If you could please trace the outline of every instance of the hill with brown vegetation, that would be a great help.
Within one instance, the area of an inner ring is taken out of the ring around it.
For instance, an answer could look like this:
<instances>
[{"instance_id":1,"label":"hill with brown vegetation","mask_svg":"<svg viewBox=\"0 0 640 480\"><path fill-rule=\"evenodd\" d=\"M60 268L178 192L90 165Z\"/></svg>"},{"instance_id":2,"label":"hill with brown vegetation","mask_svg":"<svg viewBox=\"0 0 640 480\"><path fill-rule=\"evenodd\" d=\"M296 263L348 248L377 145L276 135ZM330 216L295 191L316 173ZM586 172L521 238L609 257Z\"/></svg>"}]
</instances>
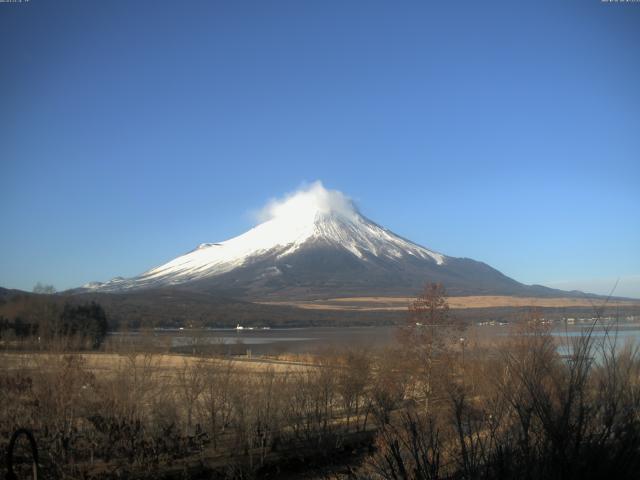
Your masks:
<instances>
[{"instance_id":1,"label":"hill with brown vegetation","mask_svg":"<svg viewBox=\"0 0 640 480\"><path fill-rule=\"evenodd\" d=\"M78 304L96 302L104 308L111 329L126 328L173 327L233 327L237 325L282 327L321 326L385 325L401 323L406 317L411 297L366 297L334 298L322 300L253 302L223 295L181 290L177 288L164 288L123 293L103 293L95 292L72 295L65 294L41 295L13 290L4 290L4 298L0 300L0 316L13 319L23 308L29 310L44 302L56 304L61 308L65 303ZM550 298L495 296L474 296L470 297L448 297L451 308L455 315L466 321L506 320L521 316L531 309L537 309L550 318L560 318L564 316L592 316L595 309L606 303L608 314L627 315L640 315L640 302L613 298L607 303L603 299L581 298Z\"/></svg>"}]
</instances>

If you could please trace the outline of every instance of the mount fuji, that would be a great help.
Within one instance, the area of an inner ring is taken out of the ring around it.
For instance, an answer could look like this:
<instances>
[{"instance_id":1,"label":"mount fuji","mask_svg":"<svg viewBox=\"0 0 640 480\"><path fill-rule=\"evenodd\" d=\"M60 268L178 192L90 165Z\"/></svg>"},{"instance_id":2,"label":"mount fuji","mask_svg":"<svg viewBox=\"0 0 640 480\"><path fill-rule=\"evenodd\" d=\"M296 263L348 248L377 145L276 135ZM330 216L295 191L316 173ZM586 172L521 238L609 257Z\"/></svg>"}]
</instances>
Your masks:
<instances>
[{"instance_id":1,"label":"mount fuji","mask_svg":"<svg viewBox=\"0 0 640 480\"><path fill-rule=\"evenodd\" d=\"M450 295L504 295L559 296L568 293L540 286L527 286L512 279L486 264L471 259L450 257L407 240L363 216L352 201L340 192L326 189L320 182L316 182L282 200L270 202L260 214L262 222L242 235L217 243L203 243L193 250L166 263L132 278L119 277L104 283L94 282L83 286L79 291L94 292L123 293L156 288L173 287L196 292L224 292L248 298L315 298L349 296L395 295L415 294L426 282L442 282Z\"/></svg>"}]
</instances>

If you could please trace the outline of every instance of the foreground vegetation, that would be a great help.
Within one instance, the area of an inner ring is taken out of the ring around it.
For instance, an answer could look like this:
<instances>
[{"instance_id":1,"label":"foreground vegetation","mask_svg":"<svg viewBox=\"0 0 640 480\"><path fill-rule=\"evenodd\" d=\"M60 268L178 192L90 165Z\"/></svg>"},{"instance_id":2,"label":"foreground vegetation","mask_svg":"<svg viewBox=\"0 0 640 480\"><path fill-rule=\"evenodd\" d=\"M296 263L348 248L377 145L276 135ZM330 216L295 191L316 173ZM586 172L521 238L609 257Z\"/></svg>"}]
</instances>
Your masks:
<instances>
[{"instance_id":1,"label":"foreground vegetation","mask_svg":"<svg viewBox=\"0 0 640 480\"><path fill-rule=\"evenodd\" d=\"M212 355L177 356L158 346L112 342L93 354L86 350L94 345L71 341L68 333L31 345L29 353L15 349L3 352L0 374L0 448L6 448L11 433L22 426L33 431L40 449L40 478L325 478L376 479L603 478L635 478L640 467L640 357L634 345L620 346L612 326L602 326L598 320L562 349L536 313L532 311L509 335L492 342L474 342L450 313L442 288L432 284L411 306L406 324L399 329L396 348L376 351L356 350L324 351L307 358L289 358L285 361L259 361ZM19 449L23 469L29 468L27 450Z\"/></svg>"}]
</instances>

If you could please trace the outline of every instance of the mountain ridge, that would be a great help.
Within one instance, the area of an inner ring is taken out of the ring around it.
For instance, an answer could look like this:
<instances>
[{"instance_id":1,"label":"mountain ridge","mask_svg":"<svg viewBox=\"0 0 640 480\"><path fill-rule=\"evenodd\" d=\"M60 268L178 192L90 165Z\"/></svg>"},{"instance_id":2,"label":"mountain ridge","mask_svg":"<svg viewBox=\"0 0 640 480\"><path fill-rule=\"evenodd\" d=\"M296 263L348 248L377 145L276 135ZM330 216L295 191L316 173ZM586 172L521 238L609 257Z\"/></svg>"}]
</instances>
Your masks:
<instances>
[{"instance_id":1,"label":"mountain ridge","mask_svg":"<svg viewBox=\"0 0 640 480\"><path fill-rule=\"evenodd\" d=\"M272 201L262 215L264 221L242 234L222 242L202 243L192 250L133 278L117 277L105 283L93 282L82 287L78 292L98 292L117 293L154 288L175 287L203 292L227 291L244 298L316 298L340 296L413 294L428 282L441 282L451 295L481 295L566 296L567 292L542 286L525 285L507 276L485 263L467 258L450 257L408 240L362 215L351 200L340 192L325 189L319 181L281 201Z\"/></svg>"}]
</instances>

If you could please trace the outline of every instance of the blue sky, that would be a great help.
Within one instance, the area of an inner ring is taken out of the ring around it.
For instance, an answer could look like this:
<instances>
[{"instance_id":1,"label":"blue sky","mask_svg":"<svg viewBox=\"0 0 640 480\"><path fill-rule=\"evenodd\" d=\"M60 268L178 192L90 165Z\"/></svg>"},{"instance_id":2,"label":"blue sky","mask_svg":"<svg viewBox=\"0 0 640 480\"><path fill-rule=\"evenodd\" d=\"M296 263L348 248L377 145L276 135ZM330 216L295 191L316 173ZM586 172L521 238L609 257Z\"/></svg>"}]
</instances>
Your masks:
<instances>
[{"instance_id":1,"label":"blue sky","mask_svg":"<svg viewBox=\"0 0 640 480\"><path fill-rule=\"evenodd\" d=\"M447 254L481 259L520 281L607 291L620 276L619 294L640 296L640 4L605 4L598 0L507 2L190 1L186 2L32 0L23 4L0 3L0 286L29 289L39 280L63 289L93 281L137 274L193 248L196 244L233 237L252 226L251 210L314 179L353 197L366 215L407 238Z\"/></svg>"}]
</instances>

